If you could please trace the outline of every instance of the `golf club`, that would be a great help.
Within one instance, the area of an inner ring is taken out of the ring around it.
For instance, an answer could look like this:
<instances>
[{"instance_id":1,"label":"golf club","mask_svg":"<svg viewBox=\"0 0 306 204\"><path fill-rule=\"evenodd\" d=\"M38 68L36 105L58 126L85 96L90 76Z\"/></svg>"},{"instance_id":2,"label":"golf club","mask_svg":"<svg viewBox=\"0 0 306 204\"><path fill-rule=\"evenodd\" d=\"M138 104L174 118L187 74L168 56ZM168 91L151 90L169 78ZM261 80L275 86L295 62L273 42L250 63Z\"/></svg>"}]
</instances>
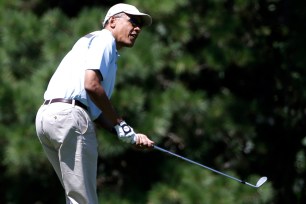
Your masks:
<instances>
[{"instance_id":1,"label":"golf club","mask_svg":"<svg viewBox=\"0 0 306 204\"><path fill-rule=\"evenodd\" d=\"M161 151L179 158L191 163L195 164L202 167L227 177L239 182L255 188L259 188L262 185L267 181L267 177L262 177L257 181L256 185L254 185L239 179L226 174L216 170L204 165L179 155L169 151L155 145L154 144L154 149Z\"/></svg>"}]
</instances>

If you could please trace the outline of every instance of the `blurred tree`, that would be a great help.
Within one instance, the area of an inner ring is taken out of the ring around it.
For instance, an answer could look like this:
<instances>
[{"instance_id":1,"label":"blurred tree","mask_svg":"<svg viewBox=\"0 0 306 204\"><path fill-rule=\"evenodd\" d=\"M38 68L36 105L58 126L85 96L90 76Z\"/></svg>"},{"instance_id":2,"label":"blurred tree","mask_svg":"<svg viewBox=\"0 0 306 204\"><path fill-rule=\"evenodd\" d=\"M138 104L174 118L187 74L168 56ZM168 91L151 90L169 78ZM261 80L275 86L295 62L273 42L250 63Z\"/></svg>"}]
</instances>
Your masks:
<instances>
[{"instance_id":1,"label":"blurred tree","mask_svg":"<svg viewBox=\"0 0 306 204\"><path fill-rule=\"evenodd\" d=\"M138 6L149 12L153 18L153 26L143 30L132 52L128 49L121 52L116 90L112 99L118 109L135 129L146 133L155 140L157 144L222 171L227 171L245 179L255 180L261 175L267 175L271 181L258 192L239 184L211 174L204 170L152 151L141 152L121 143L112 135L99 131L100 156L99 161L98 186L101 202L112 203L196 203L200 201L204 203L244 203L302 203L306 201L305 184L306 172L305 161L306 151L305 122L306 76L304 51L305 43L305 30L302 25L306 21L302 1L274 0L243 1L239 0L188 0L165 0L158 3L154 0L128 0L127 2ZM54 173L46 159L35 135L34 122L37 109L42 102L43 94L48 81L61 59L79 37L91 31L101 29L100 22L110 5L119 1L39 1L5 0L0 2L0 127L2 147L0 151L0 203L64 203L63 194ZM45 194L51 190L59 196Z\"/></svg>"}]
</instances>

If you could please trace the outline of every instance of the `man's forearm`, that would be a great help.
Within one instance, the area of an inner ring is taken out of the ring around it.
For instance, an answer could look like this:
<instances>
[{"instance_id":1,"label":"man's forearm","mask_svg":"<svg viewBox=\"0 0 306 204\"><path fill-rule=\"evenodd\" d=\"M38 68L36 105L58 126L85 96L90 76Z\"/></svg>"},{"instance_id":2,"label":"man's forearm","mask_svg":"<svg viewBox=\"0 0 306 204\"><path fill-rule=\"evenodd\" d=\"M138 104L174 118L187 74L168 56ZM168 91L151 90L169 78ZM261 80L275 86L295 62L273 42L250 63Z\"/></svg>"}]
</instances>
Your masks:
<instances>
[{"instance_id":1,"label":"man's forearm","mask_svg":"<svg viewBox=\"0 0 306 204\"><path fill-rule=\"evenodd\" d=\"M100 110L102 110L104 117L110 122L108 122L112 127L122 121L122 119L117 113L113 107L111 103L103 89L103 87L101 87L101 90L96 90L95 94L87 91L91 99Z\"/></svg>"},{"instance_id":2,"label":"man's forearm","mask_svg":"<svg viewBox=\"0 0 306 204\"><path fill-rule=\"evenodd\" d=\"M100 83L102 79L102 76L99 71L95 70L86 70L85 77L84 87L90 98L95 104L103 113L104 117L110 122L113 127L122 121L122 118L117 114L110 101L104 89Z\"/></svg>"},{"instance_id":3,"label":"man's forearm","mask_svg":"<svg viewBox=\"0 0 306 204\"><path fill-rule=\"evenodd\" d=\"M100 127L108 131L109 132L114 134L117 135L116 130L115 130L113 125L110 122L110 121L105 118L103 114L100 114L98 118L94 120L95 124Z\"/></svg>"}]
</instances>

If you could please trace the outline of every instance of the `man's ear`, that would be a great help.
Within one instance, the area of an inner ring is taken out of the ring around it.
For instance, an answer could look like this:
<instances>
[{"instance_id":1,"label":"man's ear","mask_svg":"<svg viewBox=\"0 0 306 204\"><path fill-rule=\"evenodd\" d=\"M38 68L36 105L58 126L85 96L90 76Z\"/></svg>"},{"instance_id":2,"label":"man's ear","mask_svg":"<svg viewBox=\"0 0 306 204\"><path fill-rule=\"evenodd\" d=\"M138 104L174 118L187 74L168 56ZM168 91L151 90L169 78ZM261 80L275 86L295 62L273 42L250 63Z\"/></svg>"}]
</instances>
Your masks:
<instances>
[{"instance_id":1,"label":"man's ear","mask_svg":"<svg viewBox=\"0 0 306 204\"><path fill-rule=\"evenodd\" d=\"M115 17L110 17L108 21L108 23L111 28L115 28L116 24L116 20Z\"/></svg>"}]
</instances>

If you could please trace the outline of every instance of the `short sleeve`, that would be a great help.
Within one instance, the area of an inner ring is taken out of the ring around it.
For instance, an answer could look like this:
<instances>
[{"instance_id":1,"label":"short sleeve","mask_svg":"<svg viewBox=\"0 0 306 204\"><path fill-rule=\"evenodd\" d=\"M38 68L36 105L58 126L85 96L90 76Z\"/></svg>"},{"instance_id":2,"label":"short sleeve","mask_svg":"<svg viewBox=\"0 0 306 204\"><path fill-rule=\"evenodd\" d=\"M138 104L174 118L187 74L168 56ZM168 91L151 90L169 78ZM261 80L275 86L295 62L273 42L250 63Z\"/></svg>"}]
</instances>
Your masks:
<instances>
[{"instance_id":1,"label":"short sleeve","mask_svg":"<svg viewBox=\"0 0 306 204\"><path fill-rule=\"evenodd\" d=\"M86 65L86 69L99 70L100 70L102 76L104 79L107 75L109 66L112 62L112 57L114 53L113 46L113 42L112 44L113 39L108 37L108 36L96 36L92 37L91 41L88 46L88 50L86 59L85 63Z\"/></svg>"}]
</instances>

